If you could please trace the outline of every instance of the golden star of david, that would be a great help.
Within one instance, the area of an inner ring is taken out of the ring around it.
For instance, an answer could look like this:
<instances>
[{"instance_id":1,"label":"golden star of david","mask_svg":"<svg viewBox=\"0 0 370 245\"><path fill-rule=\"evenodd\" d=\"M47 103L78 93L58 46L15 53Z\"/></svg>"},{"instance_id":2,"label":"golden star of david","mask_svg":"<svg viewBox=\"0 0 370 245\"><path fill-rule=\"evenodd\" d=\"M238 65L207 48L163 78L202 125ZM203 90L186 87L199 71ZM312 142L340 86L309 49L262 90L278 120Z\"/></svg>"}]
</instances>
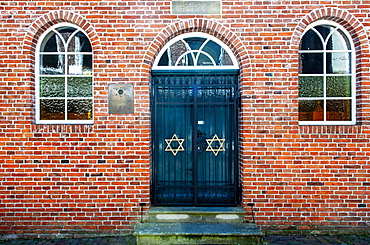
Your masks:
<instances>
[{"instance_id":1,"label":"golden star of david","mask_svg":"<svg viewBox=\"0 0 370 245\"><path fill-rule=\"evenodd\" d=\"M165 139L166 143L167 143L167 147L166 147L165 151L171 151L174 156L176 156L179 151L184 151L184 147L182 145L184 141L184 139L179 139L177 135L175 134L174 134L171 139ZM175 149L171 147L171 143L173 142L178 142L179 146Z\"/></svg>"},{"instance_id":2,"label":"golden star of david","mask_svg":"<svg viewBox=\"0 0 370 245\"><path fill-rule=\"evenodd\" d=\"M220 151L225 151L224 145L225 139L219 139L219 137L215 134L212 139L206 139L207 143L208 143L208 147L207 147L206 151L212 151L215 156L217 156ZM213 142L217 142L221 145L216 149L212 147Z\"/></svg>"}]
</instances>

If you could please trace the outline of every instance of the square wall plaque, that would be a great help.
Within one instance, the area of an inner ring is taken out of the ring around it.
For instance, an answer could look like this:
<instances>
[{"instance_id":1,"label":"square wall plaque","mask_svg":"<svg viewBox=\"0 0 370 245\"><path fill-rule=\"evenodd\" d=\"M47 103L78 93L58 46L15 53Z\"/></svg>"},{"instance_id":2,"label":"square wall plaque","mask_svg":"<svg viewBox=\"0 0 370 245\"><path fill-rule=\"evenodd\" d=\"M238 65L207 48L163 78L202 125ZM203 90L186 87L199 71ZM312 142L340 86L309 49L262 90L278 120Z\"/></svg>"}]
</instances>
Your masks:
<instances>
[{"instance_id":1,"label":"square wall plaque","mask_svg":"<svg viewBox=\"0 0 370 245\"><path fill-rule=\"evenodd\" d=\"M133 85L131 84L109 84L108 87L109 91L108 96L108 113L111 114L125 114L134 113L134 96Z\"/></svg>"}]
</instances>

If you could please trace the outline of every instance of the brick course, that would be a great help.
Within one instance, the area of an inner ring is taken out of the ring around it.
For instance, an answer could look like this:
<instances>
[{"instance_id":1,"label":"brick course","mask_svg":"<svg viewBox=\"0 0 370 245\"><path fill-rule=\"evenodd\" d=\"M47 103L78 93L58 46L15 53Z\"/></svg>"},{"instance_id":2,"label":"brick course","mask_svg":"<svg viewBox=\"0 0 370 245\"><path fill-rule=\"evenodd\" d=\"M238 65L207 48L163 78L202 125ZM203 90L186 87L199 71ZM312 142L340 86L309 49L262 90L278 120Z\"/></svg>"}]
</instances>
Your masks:
<instances>
[{"instance_id":1,"label":"brick course","mask_svg":"<svg viewBox=\"0 0 370 245\"><path fill-rule=\"evenodd\" d=\"M248 220L251 212L246 203L255 202L255 215L259 226L268 232L302 233L317 232L367 232L370 224L370 136L369 113L370 89L369 16L370 1L362 0L354 1L222 0L222 15L171 15L170 0L147 0L117 1L113 0L61 1L0 1L0 229L0 234L4 237L15 235L20 237L112 235L129 233L140 219L140 202L146 203L145 211L149 206L151 166L150 89L150 73L155 57L169 40L182 33L203 32L213 35L229 46L238 60L240 68L240 87L242 103L240 113L240 177L242 188L242 205L246 208ZM351 35L356 47L357 103L357 126L298 126L298 49L305 27L320 19L332 20L344 26ZM37 125L35 111L35 48L41 34L56 23L73 23L85 30L93 46L94 58L94 125ZM124 115L108 114L108 83L134 83L135 95L135 113Z\"/></svg>"}]
</instances>

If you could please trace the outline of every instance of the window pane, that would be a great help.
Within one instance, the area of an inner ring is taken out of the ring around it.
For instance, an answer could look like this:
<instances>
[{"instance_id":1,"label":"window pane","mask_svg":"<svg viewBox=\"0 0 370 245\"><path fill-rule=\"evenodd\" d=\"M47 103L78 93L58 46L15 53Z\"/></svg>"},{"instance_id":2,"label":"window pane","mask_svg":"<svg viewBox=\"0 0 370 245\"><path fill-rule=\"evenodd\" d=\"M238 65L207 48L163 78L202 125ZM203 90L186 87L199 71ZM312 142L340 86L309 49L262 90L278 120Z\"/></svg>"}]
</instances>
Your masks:
<instances>
[{"instance_id":1,"label":"window pane","mask_svg":"<svg viewBox=\"0 0 370 245\"><path fill-rule=\"evenodd\" d=\"M68 74L75 75L83 75L81 74L87 75L91 75L92 73L92 56L90 55L74 54L76 55L68 55Z\"/></svg>"},{"instance_id":2,"label":"window pane","mask_svg":"<svg viewBox=\"0 0 370 245\"><path fill-rule=\"evenodd\" d=\"M302 121L323 121L324 119L323 101L324 100L300 100L299 103L299 120Z\"/></svg>"},{"instance_id":3,"label":"window pane","mask_svg":"<svg viewBox=\"0 0 370 245\"><path fill-rule=\"evenodd\" d=\"M300 55L300 65L299 70L300 74L323 74L323 53L303 53L301 54Z\"/></svg>"},{"instance_id":4,"label":"window pane","mask_svg":"<svg viewBox=\"0 0 370 245\"><path fill-rule=\"evenodd\" d=\"M351 54L347 52L341 52L339 53L327 53L326 56L326 63L327 61L326 68L326 72L329 74L349 74L351 73L350 68L351 64L350 60Z\"/></svg>"},{"instance_id":5,"label":"window pane","mask_svg":"<svg viewBox=\"0 0 370 245\"><path fill-rule=\"evenodd\" d=\"M205 46L203 49L203 51L207 53L212 57L216 64L219 63L219 59L220 59L222 53L221 46L214 42L210 40Z\"/></svg>"},{"instance_id":6,"label":"window pane","mask_svg":"<svg viewBox=\"0 0 370 245\"><path fill-rule=\"evenodd\" d=\"M64 55L60 54L56 54L54 55L41 55L40 60L41 58L40 70L40 74L45 74L60 75L64 74Z\"/></svg>"},{"instance_id":7,"label":"window pane","mask_svg":"<svg viewBox=\"0 0 370 245\"><path fill-rule=\"evenodd\" d=\"M200 54L198 60L197 65L200 66L210 66L214 65L212 61L209 57L204 54Z\"/></svg>"},{"instance_id":8,"label":"window pane","mask_svg":"<svg viewBox=\"0 0 370 245\"><path fill-rule=\"evenodd\" d=\"M229 55L224 49L222 49L223 55L222 53L219 59L218 65L222 66L223 65L231 65L229 66L233 65L233 63L230 56Z\"/></svg>"},{"instance_id":9,"label":"window pane","mask_svg":"<svg viewBox=\"0 0 370 245\"><path fill-rule=\"evenodd\" d=\"M51 99L43 99L41 100L40 101L40 119L43 120L65 120L65 100Z\"/></svg>"},{"instance_id":10,"label":"window pane","mask_svg":"<svg viewBox=\"0 0 370 245\"><path fill-rule=\"evenodd\" d=\"M67 42L70 37L76 30L75 28L71 27L61 27L57 29L58 31L64 39Z\"/></svg>"},{"instance_id":11,"label":"window pane","mask_svg":"<svg viewBox=\"0 0 370 245\"><path fill-rule=\"evenodd\" d=\"M206 40L207 39L203 38L194 37L192 38L188 38L184 39L187 43L191 49L192 50L199 50L200 48Z\"/></svg>"},{"instance_id":12,"label":"window pane","mask_svg":"<svg viewBox=\"0 0 370 245\"><path fill-rule=\"evenodd\" d=\"M55 33L51 35L47 37L46 36L47 42L46 39L42 48L41 47L41 52L64 52L65 50L64 44L60 37L56 34Z\"/></svg>"},{"instance_id":13,"label":"window pane","mask_svg":"<svg viewBox=\"0 0 370 245\"><path fill-rule=\"evenodd\" d=\"M327 103L327 120L332 121L350 121L351 119L351 100L328 100Z\"/></svg>"},{"instance_id":14,"label":"window pane","mask_svg":"<svg viewBox=\"0 0 370 245\"><path fill-rule=\"evenodd\" d=\"M41 77L40 80L40 97L64 97L65 95L65 78L63 77Z\"/></svg>"},{"instance_id":15,"label":"window pane","mask_svg":"<svg viewBox=\"0 0 370 245\"><path fill-rule=\"evenodd\" d=\"M327 79L327 86L326 95L329 97L351 97L351 77L349 76L328 76Z\"/></svg>"},{"instance_id":16,"label":"window pane","mask_svg":"<svg viewBox=\"0 0 370 245\"><path fill-rule=\"evenodd\" d=\"M92 100L90 99L83 99L81 100L68 100L67 104L68 110L67 109L68 115L68 120L91 120L92 118Z\"/></svg>"},{"instance_id":17,"label":"window pane","mask_svg":"<svg viewBox=\"0 0 370 245\"><path fill-rule=\"evenodd\" d=\"M324 94L324 88L323 77L321 76L306 76L302 77L299 77L299 97L322 97Z\"/></svg>"},{"instance_id":18,"label":"window pane","mask_svg":"<svg viewBox=\"0 0 370 245\"><path fill-rule=\"evenodd\" d=\"M165 52L162 56L158 64L160 66L169 66L171 65L170 62L168 55L168 51L165 51Z\"/></svg>"},{"instance_id":19,"label":"window pane","mask_svg":"<svg viewBox=\"0 0 370 245\"><path fill-rule=\"evenodd\" d=\"M301 50L323 50L323 46L322 41L316 32L312 30L309 30L303 37L301 42L300 49Z\"/></svg>"},{"instance_id":20,"label":"window pane","mask_svg":"<svg viewBox=\"0 0 370 245\"><path fill-rule=\"evenodd\" d=\"M351 47L349 42L344 33L338 30L339 31L335 31L330 37L327 43L327 50L351 50Z\"/></svg>"},{"instance_id":21,"label":"window pane","mask_svg":"<svg viewBox=\"0 0 370 245\"><path fill-rule=\"evenodd\" d=\"M194 62L192 54L189 53L189 54L183 56L179 61L177 65L180 66L194 66ZM197 54L193 54L194 56Z\"/></svg>"},{"instance_id":22,"label":"window pane","mask_svg":"<svg viewBox=\"0 0 370 245\"><path fill-rule=\"evenodd\" d=\"M90 43L87 37L80 31L77 33L76 33L74 37L73 36L71 40L69 43L68 48L68 52L92 52L92 48Z\"/></svg>"},{"instance_id":23,"label":"window pane","mask_svg":"<svg viewBox=\"0 0 370 245\"><path fill-rule=\"evenodd\" d=\"M180 56L187 51L187 49L184 43L180 40L181 41L178 41L172 45L171 46L169 49L170 53L170 62L172 66L176 66L175 65Z\"/></svg>"},{"instance_id":24,"label":"window pane","mask_svg":"<svg viewBox=\"0 0 370 245\"><path fill-rule=\"evenodd\" d=\"M92 78L90 77L70 77L68 79L67 96L70 97L92 97Z\"/></svg>"},{"instance_id":25,"label":"window pane","mask_svg":"<svg viewBox=\"0 0 370 245\"><path fill-rule=\"evenodd\" d=\"M315 28L321 35L324 40L326 40L329 35L335 28L331 26L327 25L319 25L321 26L316 26Z\"/></svg>"}]
</instances>

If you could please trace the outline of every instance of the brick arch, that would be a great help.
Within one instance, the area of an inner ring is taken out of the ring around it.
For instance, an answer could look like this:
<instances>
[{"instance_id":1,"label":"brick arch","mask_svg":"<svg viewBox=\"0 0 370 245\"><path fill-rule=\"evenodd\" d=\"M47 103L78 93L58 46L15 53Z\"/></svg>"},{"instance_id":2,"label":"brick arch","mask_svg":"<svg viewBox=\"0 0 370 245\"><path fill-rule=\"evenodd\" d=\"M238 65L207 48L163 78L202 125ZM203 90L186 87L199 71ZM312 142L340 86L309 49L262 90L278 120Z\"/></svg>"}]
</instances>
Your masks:
<instances>
[{"instance_id":1,"label":"brick arch","mask_svg":"<svg viewBox=\"0 0 370 245\"><path fill-rule=\"evenodd\" d=\"M147 75L143 77L148 77L152 66L156 57L161 50L168 41L179 35L186 33L197 32L201 32L206 33L212 35L220 40L230 47L238 62L242 74L243 73L250 68L250 64L248 55L246 49L244 45L237 35L229 29L220 23L211 20L203 19L189 19L180 21L168 26L159 33L149 47L143 59L142 66L142 72Z\"/></svg>"},{"instance_id":2,"label":"brick arch","mask_svg":"<svg viewBox=\"0 0 370 245\"><path fill-rule=\"evenodd\" d=\"M92 26L86 19L79 15L75 13L67 11L54 11L45 14L41 16L30 25L23 41L23 51L25 55L29 55L34 56L37 42L38 42L40 37L47 29L56 24L61 23L70 23L74 24L78 26L85 31L92 45L95 54L101 54L102 52L100 41L97 34Z\"/></svg>"},{"instance_id":3,"label":"brick arch","mask_svg":"<svg viewBox=\"0 0 370 245\"><path fill-rule=\"evenodd\" d=\"M304 32L308 25L318 20L330 20L335 22L343 26L350 34L353 39L356 48L357 56L360 52L363 53L369 53L369 49L368 38L364 27L361 23L355 16L348 12L344 10L336 8L322 8L314 10L305 16L299 23L294 31L291 44L297 48L299 47L299 44Z\"/></svg>"}]
</instances>

